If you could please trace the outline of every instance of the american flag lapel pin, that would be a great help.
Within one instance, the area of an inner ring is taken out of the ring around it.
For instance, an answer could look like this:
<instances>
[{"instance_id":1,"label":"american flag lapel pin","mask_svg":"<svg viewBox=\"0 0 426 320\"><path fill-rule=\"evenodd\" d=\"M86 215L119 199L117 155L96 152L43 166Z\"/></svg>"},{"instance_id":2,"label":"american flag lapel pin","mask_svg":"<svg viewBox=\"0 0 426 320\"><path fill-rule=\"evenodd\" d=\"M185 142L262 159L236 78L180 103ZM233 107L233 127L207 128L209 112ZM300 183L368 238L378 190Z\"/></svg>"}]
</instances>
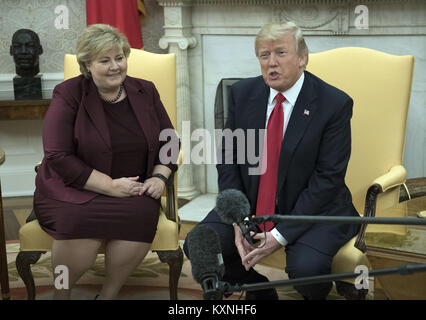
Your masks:
<instances>
[{"instance_id":1,"label":"american flag lapel pin","mask_svg":"<svg viewBox=\"0 0 426 320\"><path fill-rule=\"evenodd\" d=\"M304 111L304 115L307 116L309 116L310 112L309 110L305 109Z\"/></svg>"}]
</instances>

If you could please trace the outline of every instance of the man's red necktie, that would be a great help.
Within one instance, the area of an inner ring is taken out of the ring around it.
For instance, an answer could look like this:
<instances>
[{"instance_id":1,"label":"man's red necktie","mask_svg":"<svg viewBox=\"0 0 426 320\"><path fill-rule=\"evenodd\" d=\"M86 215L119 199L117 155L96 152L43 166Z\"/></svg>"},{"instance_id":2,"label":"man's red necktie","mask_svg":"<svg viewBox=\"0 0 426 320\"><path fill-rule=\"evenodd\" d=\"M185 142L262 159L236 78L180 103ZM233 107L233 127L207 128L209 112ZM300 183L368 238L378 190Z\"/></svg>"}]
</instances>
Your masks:
<instances>
[{"instance_id":1,"label":"man's red necktie","mask_svg":"<svg viewBox=\"0 0 426 320\"><path fill-rule=\"evenodd\" d=\"M266 138L267 138L266 143L264 146L262 164L263 173L260 178L257 201L256 212L256 216L271 215L275 213L275 207L277 186L277 182L279 159L280 152L282 143L284 118L282 103L285 101L285 97L279 92L276 96L276 103L267 123ZM266 222L266 232L273 228L273 222ZM264 231L264 225L263 223L258 226Z\"/></svg>"}]
</instances>

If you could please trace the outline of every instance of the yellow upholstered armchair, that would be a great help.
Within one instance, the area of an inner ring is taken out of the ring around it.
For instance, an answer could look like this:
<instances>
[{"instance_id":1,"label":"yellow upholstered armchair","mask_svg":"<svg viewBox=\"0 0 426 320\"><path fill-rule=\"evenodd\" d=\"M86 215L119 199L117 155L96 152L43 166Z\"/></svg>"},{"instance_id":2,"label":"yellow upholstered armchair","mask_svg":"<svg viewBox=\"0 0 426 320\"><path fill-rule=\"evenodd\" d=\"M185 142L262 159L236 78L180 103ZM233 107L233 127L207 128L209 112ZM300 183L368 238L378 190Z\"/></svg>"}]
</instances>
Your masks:
<instances>
[{"instance_id":1,"label":"yellow upholstered armchair","mask_svg":"<svg viewBox=\"0 0 426 320\"><path fill-rule=\"evenodd\" d=\"M161 199L162 207L157 228L157 232L150 249L156 252L162 262L169 264L169 275L170 297L173 301L177 299L177 287L183 263L183 254L179 244L179 219L177 213L177 206L176 191L177 181L176 175L170 177L166 186L166 190ZM152 81L159 92L162 101L175 128L177 123L176 100L176 59L174 54L154 54L142 50L132 49L128 61L128 75ZM30 265L36 263L42 254L51 249L53 239L41 229L33 213L19 231L20 245L20 251L16 260L17 269L26 286L29 299L35 299L35 287ZM79 67L75 55L66 54L64 64L64 76L65 80L80 74Z\"/></svg>"},{"instance_id":2,"label":"yellow upholstered armchair","mask_svg":"<svg viewBox=\"0 0 426 320\"><path fill-rule=\"evenodd\" d=\"M414 56L397 56L365 48L345 47L318 53L310 54L307 70L324 80L349 94L354 99L353 116L351 121L352 143L352 151L345 180L352 194L354 204L359 213L365 216L374 217L377 213L398 203L400 186L405 183L406 171L403 165L403 159L406 130L406 125L411 89L414 60ZM363 225L359 234L340 249L334 258L332 268L332 273L353 272L358 265L367 265L365 234L378 232L404 235L407 231L406 226L392 225ZM367 291L354 289L353 280L335 282L338 293L349 299L363 299ZM266 265L282 268L285 260L282 249L263 261Z\"/></svg>"}]
</instances>

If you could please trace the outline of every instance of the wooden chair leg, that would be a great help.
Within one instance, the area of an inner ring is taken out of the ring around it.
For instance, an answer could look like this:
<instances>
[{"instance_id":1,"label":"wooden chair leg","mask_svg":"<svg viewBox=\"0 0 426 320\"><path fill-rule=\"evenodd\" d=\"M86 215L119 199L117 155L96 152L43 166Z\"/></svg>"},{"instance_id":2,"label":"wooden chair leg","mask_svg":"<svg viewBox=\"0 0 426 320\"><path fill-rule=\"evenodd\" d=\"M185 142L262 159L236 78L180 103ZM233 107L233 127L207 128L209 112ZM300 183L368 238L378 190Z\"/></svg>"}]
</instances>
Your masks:
<instances>
[{"instance_id":1,"label":"wooden chair leg","mask_svg":"<svg viewBox=\"0 0 426 320\"><path fill-rule=\"evenodd\" d=\"M4 300L10 300L10 292L9 283L8 270L7 263L6 248L4 244L4 243L1 244L0 253L0 283L2 298Z\"/></svg>"},{"instance_id":2,"label":"wooden chair leg","mask_svg":"<svg viewBox=\"0 0 426 320\"><path fill-rule=\"evenodd\" d=\"M9 300L10 298L9 278L8 273L7 255L6 248L5 240L6 239L2 238L0 240L0 282L2 297L3 300ZM0 222L0 228L3 228L3 224L4 223ZM4 232L1 236L0 237L4 236ZM0 230L0 235L2 232L2 230Z\"/></svg>"},{"instance_id":3,"label":"wooden chair leg","mask_svg":"<svg viewBox=\"0 0 426 320\"><path fill-rule=\"evenodd\" d=\"M172 251L157 251L157 255L159 256L160 261L169 265L169 280L170 300L178 300L178 283L180 276L183 264L183 253L180 247L176 250Z\"/></svg>"},{"instance_id":4,"label":"wooden chair leg","mask_svg":"<svg viewBox=\"0 0 426 320\"><path fill-rule=\"evenodd\" d=\"M0 182L0 284L2 296L2 300L9 300L10 298L9 278L8 274L7 253L6 248L5 231L4 227L3 208L2 203L1 186Z\"/></svg>"},{"instance_id":5,"label":"wooden chair leg","mask_svg":"<svg viewBox=\"0 0 426 320\"><path fill-rule=\"evenodd\" d=\"M346 282L341 281L337 281L335 283L336 285L336 289L338 294L342 296L347 300L365 300L368 293L368 289L357 289L354 284Z\"/></svg>"},{"instance_id":6,"label":"wooden chair leg","mask_svg":"<svg viewBox=\"0 0 426 320\"><path fill-rule=\"evenodd\" d=\"M18 253L16 260L16 267L19 275L22 279L26 287L27 293L27 300L35 300L36 294L35 285L31 269L31 264L35 264L40 258L43 253L47 253L44 251L22 251Z\"/></svg>"}]
</instances>

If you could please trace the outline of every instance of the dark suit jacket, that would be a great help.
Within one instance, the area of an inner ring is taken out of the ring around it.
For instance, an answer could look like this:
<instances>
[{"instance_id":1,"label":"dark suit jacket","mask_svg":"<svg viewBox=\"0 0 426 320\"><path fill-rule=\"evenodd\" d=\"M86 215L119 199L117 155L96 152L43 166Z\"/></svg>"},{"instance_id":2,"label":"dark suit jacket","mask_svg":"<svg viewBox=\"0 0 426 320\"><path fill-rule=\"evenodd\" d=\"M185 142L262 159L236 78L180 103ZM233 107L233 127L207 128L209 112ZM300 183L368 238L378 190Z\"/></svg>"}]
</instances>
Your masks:
<instances>
[{"instance_id":1,"label":"dark suit jacket","mask_svg":"<svg viewBox=\"0 0 426 320\"><path fill-rule=\"evenodd\" d=\"M95 197L96 193L84 190L82 188L92 170L95 169L108 175L111 175L112 153L109 131L104 112L102 102L93 81L80 75L56 86L53 93L52 101L44 120L43 135L44 157L36 178L36 191L49 198L62 201L76 203L84 203ZM148 148L147 166L146 171L147 175L152 174L153 167L160 162L158 156L160 148L167 142L158 140L161 130L173 127L156 89L152 82L127 76L123 83L129 100L138 121L147 140ZM166 164L173 172L177 169L176 164Z\"/></svg>"},{"instance_id":2,"label":"dark suit jacket","mask_svg":"<svg viewBox=\"0 0 426 320\"><path fill-rule=\"evenodd\" d=\"M288 215L309 215L354 216L358 215L352 203L352 198L344 180L351 149L351 134L350 121L352 114L353 101L347 94L305 71L305 80L291 115L283 141L280 155L276 203L277 213ZM270 89L260 76L242 80L233 85L230 91L228 106L229 113L226 128L233 130L240 128L244 129L265 129L266 111ZM338 249L358 232L360 226L339 224L302 224L278 223L275 228L287 239L290 245L296 241L301 242L325 253L334 255ZM251 214L255 213L260 175L249 175L249 168L257 167L247 161L243 164L217 164L219 179L219 191L230 188L235 188L245 193L251 205ZM259 139L256 139L255 150L259 150ZM224 146L221 152L228 153Z\"/></svg>"}]
</instances>

